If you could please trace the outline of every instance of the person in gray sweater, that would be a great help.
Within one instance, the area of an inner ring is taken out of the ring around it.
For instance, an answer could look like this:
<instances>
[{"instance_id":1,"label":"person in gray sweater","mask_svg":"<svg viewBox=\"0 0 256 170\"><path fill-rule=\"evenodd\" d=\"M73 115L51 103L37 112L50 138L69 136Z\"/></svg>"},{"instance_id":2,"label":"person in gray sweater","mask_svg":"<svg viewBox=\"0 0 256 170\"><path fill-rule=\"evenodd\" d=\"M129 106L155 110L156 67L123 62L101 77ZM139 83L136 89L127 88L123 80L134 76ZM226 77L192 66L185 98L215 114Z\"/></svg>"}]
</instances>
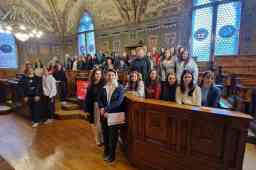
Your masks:
<instances>
[{"instance_id":1,"label":"person in gray sweater","mask_svg":"<svg viewBox=\"0 0 256 170\"><path fill-rule=\"evenodd\" d=\"M175 49L173 48L169 49L168 47L167 49L165 49L163 58L160 63L160 70L161 82L165 82L167 78L167 74L171 72L175 72L175 61L176 63Z\"/></svg>"},{"instance_id":2,"label":"person in gray sweater","mask_svg":"<svg viewBox=\"0 0 256 170\"><path fill-rule=\"evenodd\" d=\"M194 60L189 54L187 50L184 51L180 53L179 56L176 61L176 71L177 83L180 84L181 82L181 76L184 70L188 70L192 72L194 80L193 81L194 85L196 85L198 80L198 68L197 64Z\"/></svg>"}]
</instances>

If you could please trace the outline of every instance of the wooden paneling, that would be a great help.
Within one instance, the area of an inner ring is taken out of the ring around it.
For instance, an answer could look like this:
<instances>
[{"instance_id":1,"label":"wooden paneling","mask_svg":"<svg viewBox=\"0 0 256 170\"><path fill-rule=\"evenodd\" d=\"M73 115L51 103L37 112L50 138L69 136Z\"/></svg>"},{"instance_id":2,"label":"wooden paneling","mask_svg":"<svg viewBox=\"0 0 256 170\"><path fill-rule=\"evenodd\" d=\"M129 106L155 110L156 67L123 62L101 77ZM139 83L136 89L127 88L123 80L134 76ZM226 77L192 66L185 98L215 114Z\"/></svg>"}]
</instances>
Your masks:
<instances>
[{"instance_id":1,"label":"wooden paneling","mask_svg":"<svg viewBox=\"0 0 256 170\"><path fill-rule=\"evenodd\" d=\"M218 109L180 105L173 103L149 99L144 99L132 96L128 94L126 98L126 103L129 107L127 109L128 119L128 132L127 143L128 147L127 152L131 162L142 169L170 170L221 170L241 170L245 146L245 141L249 124L251 117L245 114Z\"/></svg>"},{"instance_id":2,"label":"wooden paneling","mask_svg":"<svg viewBox=\"0 0 256 170\"><path fill-rule=\"evenodd\" d=\"M9 78L12 77L10 78L16 77L17 70L1 70L0 68L0 78Z\"/></svg>"}]
</instances>

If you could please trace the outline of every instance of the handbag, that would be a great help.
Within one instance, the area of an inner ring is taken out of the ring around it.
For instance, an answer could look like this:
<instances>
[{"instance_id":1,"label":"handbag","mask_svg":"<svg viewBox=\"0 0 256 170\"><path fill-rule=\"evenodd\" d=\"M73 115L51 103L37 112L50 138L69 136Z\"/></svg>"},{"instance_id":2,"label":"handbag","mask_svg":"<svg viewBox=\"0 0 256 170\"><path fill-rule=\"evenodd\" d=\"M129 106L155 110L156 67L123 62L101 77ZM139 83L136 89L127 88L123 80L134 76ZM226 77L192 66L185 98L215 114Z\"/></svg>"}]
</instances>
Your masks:
<instances>
[{"instance_id":1,"label":"handbag","mask_svg":"<svg viewBox=\"0 0 256 170\"><path fill-rule=\"evenodd\" d=\"M107 118L107 122L108 126L112 126L117 125L125 124L125 113L123 112L119 112L115 113L108 113Z\"/></svg>"}]
</instances>

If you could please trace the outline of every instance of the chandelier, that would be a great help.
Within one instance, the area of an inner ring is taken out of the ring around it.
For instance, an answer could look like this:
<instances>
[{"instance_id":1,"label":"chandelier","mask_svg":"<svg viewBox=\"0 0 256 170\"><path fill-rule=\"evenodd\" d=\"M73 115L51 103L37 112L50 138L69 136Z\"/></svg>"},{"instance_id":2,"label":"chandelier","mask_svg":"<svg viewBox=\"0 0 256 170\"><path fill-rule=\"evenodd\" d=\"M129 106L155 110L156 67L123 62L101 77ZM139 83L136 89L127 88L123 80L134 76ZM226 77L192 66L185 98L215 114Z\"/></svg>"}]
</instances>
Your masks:
<instances>
[{"instance_id":1,"label":"chandelier","mask_svg":"<svg viewBox=\"0 0 256 170\"><path fill-rule=\"evenodd\" d=\"M1 32L13 34L17 40L24 42L30 39L35 38L41 38L43 36L43 32L34 28L28 27L24 25L20 24L12 24L0 23L0 34Z\"/></svg>"}]
</instances>

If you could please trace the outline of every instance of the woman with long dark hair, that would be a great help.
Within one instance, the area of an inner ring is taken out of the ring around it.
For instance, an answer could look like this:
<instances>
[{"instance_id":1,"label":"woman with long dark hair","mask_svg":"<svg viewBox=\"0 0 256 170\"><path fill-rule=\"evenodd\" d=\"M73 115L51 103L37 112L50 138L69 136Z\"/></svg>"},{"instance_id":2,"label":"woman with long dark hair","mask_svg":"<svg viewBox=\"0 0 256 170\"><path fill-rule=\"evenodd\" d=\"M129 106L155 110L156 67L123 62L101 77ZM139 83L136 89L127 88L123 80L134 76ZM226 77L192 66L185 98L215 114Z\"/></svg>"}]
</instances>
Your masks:
<instances>
[{"instance_id":1,"label":"woman with long dark hair","mask_svg":"<svg viewBox=\"0 0 256 170\"><path fill-rule=\"evenodd\" d=\"M176 94L177 83L176 78L176 74L174 72L170 72L167 74L167 78L166 83L165 81L162 87L161 94L161 95L160 99L163 100L167 101L171 101L175 102Z\"/></svg>"},{"instance_id":2,"label":"woman with long dark hair","mask_svg":"<svg viewBox=\"0 0 256 170\"><path fill-rule=\"evenodd\" d=\"M161 91L161 85L157 72L158 71L154 69L149 72L148 80L146 82L146 98L160 99Z\"/></svg>"},{"instance_id":3,"label":"woman with long dark hair","mask_svg":"<svg viewBox=\"0 0 256 170\"><path fill-rule=\"evenodd\" d=\"M141 97L145 97L145 91L144 82L142 80L142 75L136 71L132 71L129 76L129 78L126 88L125 88L126 90L131 92L137 96Z\"/></svg>"},{"instance_id":4,"label":"woman with long dark hair","mask_svg":"<svg viewBox=\"0 0 256 170\"><path fill-rule=\"evenodd\" d=\"M196 84L197 84L198 78L198 67L196 63L192 57L190 56L188 51L187 50L183 51L181 47L181 53L180 51L179 56L176 61L176 75L178 84L182 83L181 82L181 76L184 70L190 70L190 71L193 75L193 83Z\"/></svg>"},{"instance_id":5,"label":"woman with long dark hair","mask_svg":"<svg viewBox=\"0 0 256 170\"><path fill-rule=\"evenodd\" d=\"M193 74L190 70L184 70L181 77L181 82L179 87L177 88L176 93L176 102L179 104L185 104L192 105L201 106L201 91L200 87L196 85L193 83L194 79Z\"/></svg>"},{"instance_id":6,"label":"woman with long dark hair","mask_svg":"<svg viewBox=\"0 0 256 170\"><path fill-rule=\"evenodd\" d=\"M213 72L211 71L205 71L202 77L202 81L200 87L201 87L202 99L202 104L203 106L214 107L218 107L219 102L221 94L220 90L217 86L216 88L214 81L215 77Z\"/></svg>"},{"instance_id":7,"label":"woman with long dark hair","mask_svg":"<svg viewBox=\"0 0 256 170\"><path fill-rule=\"evenodd\" d=\"M90 77L90 82L85 99L84 107L84 111L89 113L89 121L90 123L94 123L96 128L96 144L99 145L103 144L103 138L101 129L100 116L98 104L99 94L101 89L104 85L104 81L103 74L101 69L94 69Z\"/></svg>"},{"instance_id":8,"label":"woman with long dark hair","mask_svg":"<svg viewBox=\"0 0 256 170\"><path fill-rule=\"evenodd\" d=\"M175 72L175 63L176 61L175 50L174 48L168 49L169 48L165 49L164 55L163 58L160 63L160 71L161 81L164 82L165 82L167 78L167 74L170 72Z\"/></svg>"}]
</instances>

